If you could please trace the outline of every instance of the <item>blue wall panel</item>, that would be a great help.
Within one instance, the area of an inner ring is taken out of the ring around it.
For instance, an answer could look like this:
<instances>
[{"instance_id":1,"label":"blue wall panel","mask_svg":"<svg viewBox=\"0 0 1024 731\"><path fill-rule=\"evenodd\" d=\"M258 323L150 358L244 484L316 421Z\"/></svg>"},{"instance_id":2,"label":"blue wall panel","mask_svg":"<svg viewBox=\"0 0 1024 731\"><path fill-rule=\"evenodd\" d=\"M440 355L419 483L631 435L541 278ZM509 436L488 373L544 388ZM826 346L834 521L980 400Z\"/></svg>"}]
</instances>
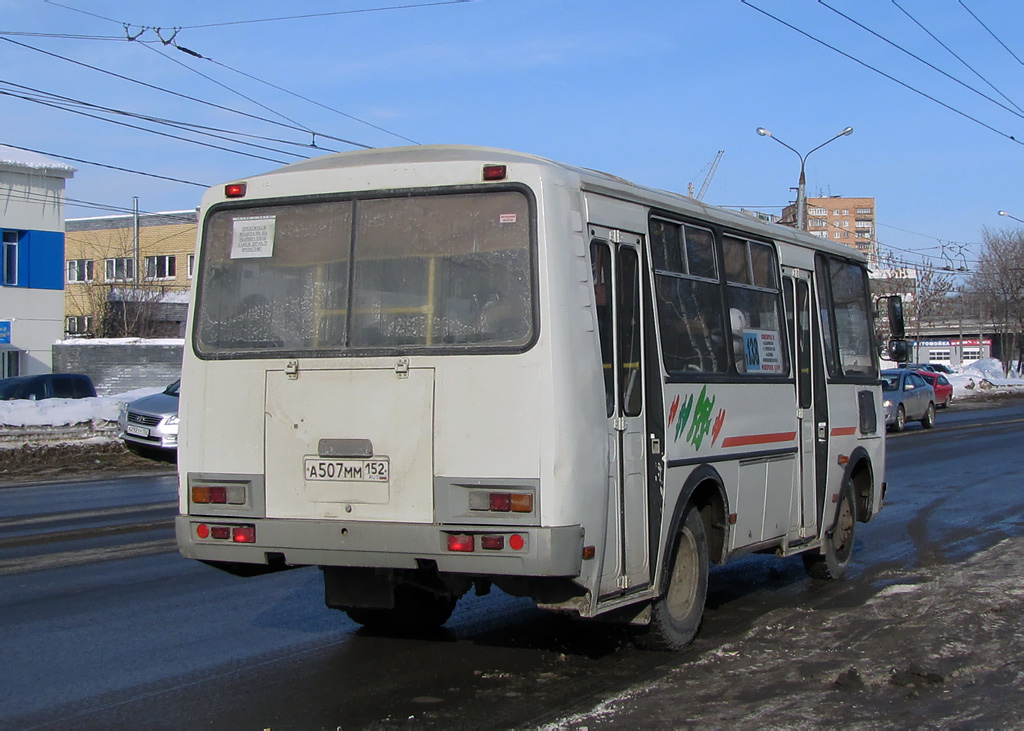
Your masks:
<instances>
[{"instance_id":1,"label":"blue wall panel","mask_svg":"<svg viewBox=\"0 0 1024 731\"><path fill-rule=\"evenodd\" d=\"M37 289L63 290L65 269L64 250L64 234L60 232L26 231L19 242L19 269L18 286Z\"/></svg>"}]
</instances>

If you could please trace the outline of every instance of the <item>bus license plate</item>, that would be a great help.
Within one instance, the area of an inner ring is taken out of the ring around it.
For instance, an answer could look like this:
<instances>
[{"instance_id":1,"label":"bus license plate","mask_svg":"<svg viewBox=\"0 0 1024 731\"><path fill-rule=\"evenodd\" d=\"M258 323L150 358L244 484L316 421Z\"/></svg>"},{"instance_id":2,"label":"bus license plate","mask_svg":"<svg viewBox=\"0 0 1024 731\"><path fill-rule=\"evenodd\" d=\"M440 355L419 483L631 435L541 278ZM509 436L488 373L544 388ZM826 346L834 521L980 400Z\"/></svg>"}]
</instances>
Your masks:
<instances>
[{"instance_id":1,"label":"bus license plate","mask_svg":"<svg viewBox=\"0 0 1024 731\"><path fill-rule=\"evenodd\" d=\"M130 424L125 426L125 432L132 435L142 437L150 437L150 431L148 428L131 425Z\"/></svg>"},{"instance_id":2,"label":"bus license plate","mask_svg":"<svg viewBox=\"0 0 1024 731\"><path fill-rule=\"evenodd\" d=\"M306 457L304 461L304 475L306 480L319 481L336 481L389 482L389 460L385 458L359 459L349 459Z\"/></svg>"}]
</instances>

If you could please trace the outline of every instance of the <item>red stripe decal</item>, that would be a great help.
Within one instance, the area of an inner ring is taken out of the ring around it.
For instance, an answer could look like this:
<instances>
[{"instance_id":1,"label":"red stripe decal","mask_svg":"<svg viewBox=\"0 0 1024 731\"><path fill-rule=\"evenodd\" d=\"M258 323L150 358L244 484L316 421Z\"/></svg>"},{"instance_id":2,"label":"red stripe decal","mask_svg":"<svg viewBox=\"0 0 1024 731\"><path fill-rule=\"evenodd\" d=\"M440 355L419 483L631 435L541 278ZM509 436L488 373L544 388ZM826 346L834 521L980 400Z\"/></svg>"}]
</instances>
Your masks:
<instances>
[{"instance_id":1,"label":"red stripe decal","mask_svg":"<svg viewBox=\"0 0 1024 731\"><path fill-rule=\"evenodd\" d=\"M768 444L793 441L796 437L796 431L781 433L752 435L742 436L737 436L725 438L722 443L722 448Z\"/></svg>"},{"instance_id":2,"label":"red stripe decal","mask_svg":"<svg viewBox=\"0 0 1024 731\"><path fill-rule=\"evenodd\" d=\"M857 428L855 427L838 427L832 429L831 436L850 436L856 434Z\"/></svg>"}]
</instances>

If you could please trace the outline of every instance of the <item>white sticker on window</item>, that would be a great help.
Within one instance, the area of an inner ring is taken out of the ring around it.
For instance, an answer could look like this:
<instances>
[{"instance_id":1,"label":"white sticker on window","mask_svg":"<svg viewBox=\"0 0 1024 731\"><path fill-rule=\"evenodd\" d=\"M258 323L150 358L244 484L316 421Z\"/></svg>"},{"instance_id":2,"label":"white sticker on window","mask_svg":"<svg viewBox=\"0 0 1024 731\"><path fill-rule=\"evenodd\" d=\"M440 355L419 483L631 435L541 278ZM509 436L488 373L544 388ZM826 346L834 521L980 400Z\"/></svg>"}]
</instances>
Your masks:
<instances>
[{"instance_id":1,"label":"white sticker on window","mask_svg":"<svg viewBox=\"0 0 1024 731\"><path fill-rule=\"evenodd\" d=\"M271 257L273 253L276 220L275 216L237 218L233 220L233 234L230 259L251 258L262 258Z\"/></svg>"},{"instance_id":2,"label":"white sticker on window","mask_svg":"<svg viewBox=\"0 0 1024 731\"><path fill-rule=\"evenodd\" d=\"M783 366L779 332L773 331L748 329L743 331L746 372L783 373Z\"/></svg>"},{"instance_id":3,"label":"white sticker on window","mask_svg":"<svg viewBox=\"0 0 1024 731\"><path fill-rule=\"evenodd\" d=\"M499 222L503 224L513 224L517 222L517 213L507 213L505 214L499 214Z\"/></svg>"}]
</instances>

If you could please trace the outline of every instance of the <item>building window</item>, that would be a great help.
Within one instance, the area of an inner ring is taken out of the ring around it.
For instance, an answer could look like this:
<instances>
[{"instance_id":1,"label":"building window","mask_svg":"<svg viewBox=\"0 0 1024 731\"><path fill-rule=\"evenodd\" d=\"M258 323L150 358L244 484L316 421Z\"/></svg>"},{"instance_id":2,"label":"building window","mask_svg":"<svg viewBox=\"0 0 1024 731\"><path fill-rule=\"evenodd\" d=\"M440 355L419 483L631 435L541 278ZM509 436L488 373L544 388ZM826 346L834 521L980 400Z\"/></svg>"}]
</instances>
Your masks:
<instances>
[{"instance_id":1,"label":"building window","mask_svg":"<svg viewBox=\"0 0 1024 731\"><path fill-rule=\"evenodd\" d=\"M66 333L69 335L84 334L91 333L92 329L92 324L93 318L90 316L70 316L66 318Z\"/></svg>"},{"instance_id":2,"label":"building window","mask_svg":"<svg viewBox=\"0 0 1024 731\"><path fill-rule=\"evenodd\" d=\"M951 361L951 349L930 349L928 355L928 362L933 363L940 363L948 365Z\"/></svg>"},{"instance_id":3,"label":"building window","mask_svg":"<svg viewBox=\"0 0 1024 731\"><path fill-rule=\"evenodd\" d=\"M849 209L842 209L842 215L846 216L849 215Z\"/></svg>"},{"instance_id":4,"label":"building window","mask_svg":"<svg viewBox=\"0 0 1024 731\"><path fill-rule=\"evenodd\" d=\"M978 360L981 358L981 347L962 347L961 365L965 365Z\"/></svg>"},{"instance_id":5,"label":"building window","mask_svg":"<svg viewBox=\"0 0 1024 731\"><path fill-rule=\"evenodd\" d=\"M4 230L2 236L2 280L0 284L7 285L17 285L18 281L18 249L19 235L17 231L9 230Z\"/></svg>"},{"instance_id":6,"label":"building window","mask_svg":"<svg viewBox=\"0 0 1024 731\"><path fill-rule=\"evenodd\" d=\"M841 232L839 231L835 231L832 238L839 239L841 235Z\"/></svg>"},{"instance_id":7,"label":"building window","mask_svg":"<svg viewBox=\"0 0 1024 731\"><path fill-rule=\"evenodd\" d=\"M828 238L828 232L824 230L818 231L809 232L813 235L819 238L826 239Z\"/></svg>"},{"instance_id":8,"label":"building window","mask_svg":"<svg viewBox=\"0 0 1024 731\"><path fill-rule=\"evenodd\" d=\"M105 259L105 281L110 282L129 281L133 281L135 277L135 262L131 257Z\"/></svg>"},{"instance_id":9,"label":"building window","mask_svg":"<svg viewBox=\"0 0 1024 731\"><path fill-rule=\"evenodd\" d=\"M822 228L826 227L828 223L827 219L817 218L813 218L808 221L808 226L812 228Z\"/></svg>"},{"instance_id":10,"label":"building window","mask_svg":"<svg viewBox=\"0 0 1024 731\"><path fill-rule=\"evenodd\" d=\"M850 223L849 220L843 220L842 223L843 228L849 228Z\"/></svg>"},{"instance_id":11,"label":"building window","mask_svg":"<svg viewBox=\"0 0 1024 731\"><path fill-rule=\"evenodd\" d=\"M92 282L94 277L94 264L93 260L85 259L79 259L77 260L68 260L67 265L67 280L69 283L80 282Z\"/></svg>"},{"instance_id":12,"label":"building window","mask_svg":"<svg viewBox=\"0 0 1024 731\"><path fill-rule=\"evenodd\" d=\"M7 350L2 352L2 377L6 378L20 375L20 350Z\"/></svg>"},{"instance_id":13,"label":"building window","mask_svg":"<svg viewBox=\"0 0 1024 731\"><path fill-rule=\"evenodd\" d=\"M189 254L187 258L187 278L191 279L193 276L195 261L195 254Z\"/></svg>"},{"instance_id":14,"label":"building window","mask_svg":"<svg viewBox=\"0 0 1024 731\"><path fill-rule=\"evenodd\" d=\"M813 207L808 210L808 214L811 216L824 216L828 215L828 209L819 207Z\"/></svg>"},{"instance_id":15,"label":"building window","mask_svg":"<svg viewBox=\"0 0 1024 731\"><path fill-rule=\"evenodd\" d=\"M160 256L149 256L145 258L146 274L146 279L173 279L176 275L176 258L172 255L162 255Z\"/></svg>"},{"instance_id":16,"label":"building window","mask_svg":"<svg viewBox=\"0 0 1024 731\"><path fill-rule=\"evenodd\" d=\"M872 215L873 211L873 208L856 208L855 211L857 215Z\"/></svg>"}]
</instances>

